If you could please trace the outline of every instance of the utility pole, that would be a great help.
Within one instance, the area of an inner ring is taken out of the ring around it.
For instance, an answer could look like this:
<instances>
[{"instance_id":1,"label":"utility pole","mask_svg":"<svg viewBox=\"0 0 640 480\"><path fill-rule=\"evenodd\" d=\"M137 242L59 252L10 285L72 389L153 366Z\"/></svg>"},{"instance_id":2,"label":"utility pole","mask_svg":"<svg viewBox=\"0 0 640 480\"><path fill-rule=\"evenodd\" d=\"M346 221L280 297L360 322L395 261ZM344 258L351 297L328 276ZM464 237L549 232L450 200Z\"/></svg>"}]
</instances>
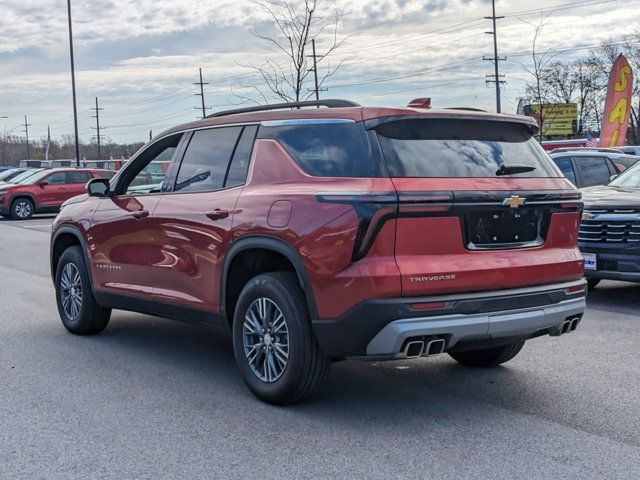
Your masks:
<instances>
[{"instance_id":1,"label":"utility pole","mask_svg":"<svg viewBox=\"0 0 640 480\"><path fill-rule=\"evenodd\" d=\"M79 142L78 125L76 96L75 73L72 26L71 5L71 0L67 0L69 41L70 51L71 77L72 77L72 90L73 102L74 124L75 140L76 162L76 166L80 168Z\"/></svg>"},{"instance_id":2,"label":"utility pole","mask_svg":"<svg viewBox=\"0 0 640 480\"><path fill-rule=\"evenodd\" d=\"M314 71L315 89L310 89L307 91L315 91L316 101L319 101L319 92L329 90L326 88L320 88L318 83L317 60L318 57L316 53L315 43L315 39L312 39L312 55L309 56L313 59L313 68L309 69L309 71Z\"/></svg>"},{"instance_id":3,"label":"utility pole","mask_svg":"<svg viewBox=\"0 0 640 480\"><path fill-rule=\"evenodd\" d=\"M199 77L200 81L193 84L200 86L200 93L194 94L201 97L201 107L194 107L196 110L201 109L202 114L202 118L206 118L206 111L212 107L206 107L205 105L204 88L203 90L204 85L208 85L208 82L203 82L202 71L199 67Z\"/></svg>"},{"instance_id":4,"label":"utility pole","mask_svg":"<svg viewBox=\"0 0 640 480\"><path fill-rule=\"evenodd\" d=\"M103 130L107 127L100 127L99 112L104 109L99 107L98 98L99 97L95 97L95 106L90 109L95 111L95 115L91 117L96 119L96 127L91 127L91 129L96 130L97 150L98 160L102 159L101 158L101 130Z\"/></svg>"},{"instance_id":5,"label":"utility pole","mask_svg":"<svg viewBox=\"0 0 640 480\"><path fill-rule=\"evenodd\" d=\"M483 60L494 61L494 74L489 74L485 76L488 78L493 78L493 80L486 80L486 84L495 83L496 95L496 109L497 113L501 113L501 102L500 85L506 83L502 80L499 80L504 77L504 75L499 74L499 62L506 60L506 57L498 57L497 36L497 30L496 21L505 17L503 16L496 16L495 5L495 0L492 0L492 16L483 18L492 20L493 30L485 33L493 35L494 51L494 57L483 57Z\"/></svg>"},{"instance_id":6,"label":"utility pole","mask_svg":"<svg viewBox=\"0 0 640 480\"><path fill-rule=\"evenodd\" d=\"M33 124L28 124L27 120L27 116L25 114L24 121L24 128L25 128L24 132L26 136L26 147L27 155L26 159L28 160L30 158L30 154L29 141L28 127L32 125Z\"/></svg>"}]
</instances>

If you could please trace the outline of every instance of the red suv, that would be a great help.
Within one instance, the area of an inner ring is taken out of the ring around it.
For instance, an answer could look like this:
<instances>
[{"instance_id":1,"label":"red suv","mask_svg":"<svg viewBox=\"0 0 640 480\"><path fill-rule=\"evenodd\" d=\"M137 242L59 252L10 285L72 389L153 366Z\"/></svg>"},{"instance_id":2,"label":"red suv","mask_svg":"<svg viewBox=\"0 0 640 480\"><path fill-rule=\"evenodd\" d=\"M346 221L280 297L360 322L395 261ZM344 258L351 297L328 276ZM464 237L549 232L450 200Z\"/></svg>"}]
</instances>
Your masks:
<instances>
[{"instance_id":1,"label":"red suv","mask_svg":"<svg viewBox=\"0 0 640 480\"><path fill-rule=\"evenodd\" d=\"M44 169L30 176L19 183L0 185L0 215L18 220L25 220L31 218L36 213L46 213L57 212L62 204L69 198L86 193L86 185L89 180L96 178L111 178L114 172L106 170L65 168L55 168L51 169Z\"/></svg>"},{"instance_id":2,"label":"red suv","mask_svg":"<svg viewBox=\"0 0 640 480\"><path fill-rule=\"evenodd\" d=\"M124 309L231 329L237 366L248 387L261 399L278 405L302 400L326 378L331 361L348 357L387 359L425 357L445 352L463 365L491 367L513 359L528 338L573 332L584 313L586 289L577 237L582 205L578 191L565 179L534 138L537 123L530 118L461 110L431 110L420 108L367 108L341 99L251 108L215 114L205 119L168 130L142 148L110 182L95 179L88 184L89 195L67 201L53 226L50 264L63 325L74 334L96 334L106 327L112 309ZM164 178L150 182L150 165L169 160Z\"/></svg>"}]
</instances>

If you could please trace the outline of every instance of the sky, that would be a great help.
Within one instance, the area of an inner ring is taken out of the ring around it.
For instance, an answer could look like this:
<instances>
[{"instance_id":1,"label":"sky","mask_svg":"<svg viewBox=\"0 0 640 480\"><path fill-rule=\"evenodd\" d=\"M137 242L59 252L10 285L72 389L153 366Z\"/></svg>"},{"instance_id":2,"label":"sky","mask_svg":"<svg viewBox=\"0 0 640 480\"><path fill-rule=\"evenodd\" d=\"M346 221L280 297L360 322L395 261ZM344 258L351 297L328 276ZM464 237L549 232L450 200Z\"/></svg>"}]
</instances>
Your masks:
<instances>
[{"instance_id":1,"label":"sky","mask_svg":"<svg viewBox=\"0 0 640 480\"><path fill-rule=\"evenodd\" d=\"M206 105L213 111L234 108L248 95L259 101L252 88L264 85L247 64L262 65L267 57L279 59L272 45L255 37L251 31L272 34L274 26L266 12L250 0L72 0L77 94L80 138L88 142L95 133L92 108L99 97L104 135L116 142L145 141L151 129L154 134L172 126L198 118L198 67L203 70ZM417 97L431 97L433 107L467 106L495 111L495 88L485 84L486 74L493 73L493 65L482 57L493 55L492 37L484 32L490 31L491 0L324 0L319 15L330 14L332 7L343 14L338 35L347 41L318 67L320 73L342 61L342 67L327 82L323 98L346 98L365 105L402 106ZM0 131L24 135L21 124L27 114L31 138L43 137L49 124L53 138L74 133L66 6L65 0L0 0L0 118ZM608 37L621 42L640 27L640 0L543 0L531 1L497 0L498 30L498 55L508 58L499 65L506 81L502 94L503 112L514 112L527 80L534 26L543 14L546 18L539 40L540 50L558 50L556 60L569 60L589 53L589 49ZM326 32L317 38L318 54L332 40Z\"/></svg>"}]
</instances>

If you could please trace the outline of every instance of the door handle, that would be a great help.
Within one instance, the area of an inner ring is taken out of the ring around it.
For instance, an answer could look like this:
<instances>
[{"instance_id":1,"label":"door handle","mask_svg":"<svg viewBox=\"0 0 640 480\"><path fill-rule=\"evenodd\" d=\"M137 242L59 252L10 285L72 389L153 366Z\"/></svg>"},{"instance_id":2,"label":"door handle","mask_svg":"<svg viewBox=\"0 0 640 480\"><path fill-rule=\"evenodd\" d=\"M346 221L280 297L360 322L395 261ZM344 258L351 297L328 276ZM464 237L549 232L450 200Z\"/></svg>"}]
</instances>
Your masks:
<instances>
[{"instance_id":1,"label":"door handle","mask_svg":"<svg viewBox=\"0 0 640 480\"><path fill-rule=\"evenodd\" d=\"M228 210L220 209L215 209L212 211L206 212L205 215L212 220L218 220L226 218L231 214Z\"/></svg>"},{"instance_id":2,"label":"door handle","mask_svg":"<svg viewBox=\"0 0 640 480\"><path fill-rule=\"evenodd\" d=\"M142 219L148 217L149 213L147 210L137 210L139 211L135 211L131 212L131 214L134 218L138 219Z\"/></svg>"}]
</instances>

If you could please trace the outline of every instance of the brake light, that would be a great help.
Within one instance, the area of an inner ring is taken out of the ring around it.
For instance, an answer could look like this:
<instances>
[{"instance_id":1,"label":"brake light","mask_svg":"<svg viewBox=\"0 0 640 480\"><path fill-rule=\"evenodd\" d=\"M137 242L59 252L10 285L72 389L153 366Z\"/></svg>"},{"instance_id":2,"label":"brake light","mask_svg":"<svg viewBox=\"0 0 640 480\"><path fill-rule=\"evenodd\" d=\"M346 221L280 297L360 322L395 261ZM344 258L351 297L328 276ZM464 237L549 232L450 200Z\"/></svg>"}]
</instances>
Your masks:
<instances>
[{"instance_id":1,"label":"brake light","mask_svg":"<svg viewBox=\"0 0 640 480\"><path fill-rule=\"evenodd\" d=\"M562 202L560 206L564 209L577 211L581 208L582 204L580 203L572 203Z\"/></svg>"}]
</instances>

